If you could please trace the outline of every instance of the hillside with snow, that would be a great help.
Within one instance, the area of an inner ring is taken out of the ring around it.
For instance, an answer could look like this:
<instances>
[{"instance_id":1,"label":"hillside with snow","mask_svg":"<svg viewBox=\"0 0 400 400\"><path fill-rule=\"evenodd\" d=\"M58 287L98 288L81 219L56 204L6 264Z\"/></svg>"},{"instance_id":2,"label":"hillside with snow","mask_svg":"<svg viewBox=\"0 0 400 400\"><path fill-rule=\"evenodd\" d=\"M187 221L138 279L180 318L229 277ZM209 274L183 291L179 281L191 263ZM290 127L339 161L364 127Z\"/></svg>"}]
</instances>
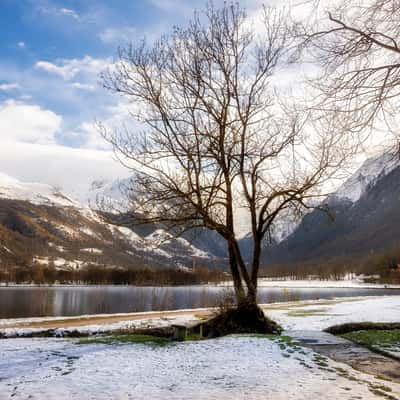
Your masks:
<instances>
[{"instance_id":1,"label":"hillside with snow","mask_svg":"<svg viewBox=\"0 0 400 400\"><path fill-rule=\"evenodd\" d=\"M338 189L334 196L338 198L344 198L354 202L358 201L362 195L378 181L383 178L396 168L400 166L400 160L399 155L390 153L385 153L383 154L366 160L360 168Z\"/></svg>"},{"instance_id":2,"label":"hillside with snow","mask_svg":"<svg viewBox=\"0 0 400 400\"><path fill-rule=\"evenodd\" d=\"M0 172L0 198L4 198L25 201L35 204L44 204L64 207L73 206L78 207L79 203L69 198L59 190L47 184L22 182L14 178Z\"/></svg>"},{"instance_id":3,"label":"hillside with snow","mask_svg":"<svg viewBox=\"0 0 400 400\"><path fill-rule=\"evenodd\" d=\"M0 264L29 266L34 264L45 265L54 264L57 269L80 269L90 265L109 267L138 268L152 267L163 268L185 268L193 266L194 258L204 265L214 262L216 256L211 252L198 248L187 239L174 237L160 227L150 226L144 231L131 226L119 226L88 206L70 198L57 189L47 184L23 182L4 174L0 174ZM107 191L110 200L119 201L123 196L118 197L120 185L115 182L91 187L94 200L100 190L103 195Z\"/></svg>"},{"instance_id":4,"label":"hillside with snow","mask_svg":"<svg viewBox=\"0 0 400 400\"><path fill-rule=\"evenodd\" d=\"M0 173L0 261L17 264L48 264L51 260L59 268L80 268L86 264L129 267L143 267L147 265L161 267L188 268L198 259L202 264L224 266L226 257L226 243L217 233L201 229L177 239L160 226L137 226L133 223L121 225L117 218L113 221L103 219L101 212L95 211L102 200L119 210L127 210L126 193L130 182L128 178L111 181L94 181L87 193L80 193L82 202L73 199L54 187L45 184L24 182ZM388 153L366 161L356 173L346 181L338 191L325 200L335 220L318 211L310 212L302 218L293 218L290 214L281 216L274 226L272 243L267 243L268 249L264 254L264 263L286 263L358 254L373 250L378 251L392 245L400 236L400 215L398 208L400 197L400 161ZM243 231L240 244L245 255L251 255L251 239L246 233L244 215L239 215L239 222Z\"/></svg>"},{"instance_id":5,"label":"hillside with snow","mask_svg":"<svg viewBox=\"0 0 400 400\"><path fill-rule=\"evenodd\" d=\"M377 253L398 246L400 238L400 160L391 154L385 154L366 161L356 173L346 181L342 187L325 201L329 214L316 210L306 215L293 233L277 246L270 248L265 257L264 263L278 263L307 262L354 257Z\"/></svg>"}]
</instances>

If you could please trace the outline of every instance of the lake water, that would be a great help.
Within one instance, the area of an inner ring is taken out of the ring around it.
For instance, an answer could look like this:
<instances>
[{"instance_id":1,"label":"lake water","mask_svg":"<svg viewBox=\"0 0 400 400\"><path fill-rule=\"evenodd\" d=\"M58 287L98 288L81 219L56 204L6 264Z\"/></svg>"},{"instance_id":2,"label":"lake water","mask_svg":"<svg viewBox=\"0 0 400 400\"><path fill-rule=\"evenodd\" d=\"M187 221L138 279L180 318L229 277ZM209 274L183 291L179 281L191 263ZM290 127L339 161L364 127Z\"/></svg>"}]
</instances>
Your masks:
<instances>
[{"instance_id":1,"label":"lake water","mask_svg":"<svg viewBox=\"0 0 400 400\"><path fill-rule=\"evenodd\" d=\"M85 314L118 313L148 311L182 309L217 306L229 290L225 287L211 286L152 287L118 286L75 286L71 287L0 287L0 318L11 318L49 316L72 316ZM384 295L400 295L400 289L329 288L281 288L259 287L259 303L267 303L339 297L369 296Z\"/></svg>"}]
</instances>

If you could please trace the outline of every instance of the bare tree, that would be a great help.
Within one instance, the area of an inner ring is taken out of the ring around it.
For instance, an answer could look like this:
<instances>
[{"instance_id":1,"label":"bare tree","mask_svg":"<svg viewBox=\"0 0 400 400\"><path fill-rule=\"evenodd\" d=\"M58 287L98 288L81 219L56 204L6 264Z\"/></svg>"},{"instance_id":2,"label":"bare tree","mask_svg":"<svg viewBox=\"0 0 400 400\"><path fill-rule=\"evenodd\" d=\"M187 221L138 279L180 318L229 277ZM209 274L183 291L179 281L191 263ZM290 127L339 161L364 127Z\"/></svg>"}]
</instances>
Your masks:
<instances>
[{"instance_id":1,"label":"bare tree","mask_svg":"<svg viewBox=\"0 0 400 400\"><path fill-rule=\"evenodd\" d=\"M324 3L313 0L314 14L303 27L302 34L305 39L305 43L322 68L322 73L312 82L320 94L314 107L330 112L333 118L340 119L343 127L365 137L373 130L384 131L387 139L390 131L399 146L398 113L400 97L400 2L396 0L376 0L362 1L344 0Z\"/></svg>"},{"instance_id":2,"label":"bare tree","mask_svg":"<svg viewBox=\"0 0 400 400\"><path fill-rule=\"evenodd\" d=\"M336 177L348 155L349 145L346 135L333 128L319 135L317 120L312 125L308 114L290 112L283 102L275 75L293 61L291 55L294 45L293 36L284 13L275 9L265 8L262 31L256 31L243 10L238 5L226 5L219 10L210 5L203 13L196 13L186 28L175 28L171 34L148 46L144 43L119 50L117 60L102 77L105 87L126 97L131 103L132 115L144 126L141 131L132 132L128 129L110 132L103 128L103 134L112 144L121 161L134 172L131 194L137 223L152 223L163 224L178 234L190 228L204 227L217 232L226 240L229 254L229 262L238 304L256 304L257 281L264 238L270 233L278 216L289 210L301 210L312 207L310 199L320 194L327 181ZM241 251L237 233L237 211L239 207L246 212L253 245L252 258L246 261Z\"/></svg>"}]
</instances>

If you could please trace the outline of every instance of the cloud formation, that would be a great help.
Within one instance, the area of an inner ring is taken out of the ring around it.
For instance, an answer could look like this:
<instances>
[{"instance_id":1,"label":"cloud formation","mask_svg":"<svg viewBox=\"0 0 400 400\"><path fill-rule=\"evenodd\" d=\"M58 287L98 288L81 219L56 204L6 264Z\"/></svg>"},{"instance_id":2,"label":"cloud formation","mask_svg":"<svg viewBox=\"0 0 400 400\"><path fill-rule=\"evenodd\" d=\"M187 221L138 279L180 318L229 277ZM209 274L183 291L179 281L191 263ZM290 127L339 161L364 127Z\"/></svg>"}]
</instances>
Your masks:
<instances>
[{"instance_id":1,"label":"cloud formation","mask_svg":"<svg viewBox=\"0 0 400 400\"><path fill-rule=\"evenodd\" d=\"M76 20L79 20L80 18L79 16L74 10L66 8L62 8L58 11L62 14L70 17Z\"/></svg>"},{"instance_id":2,"label":"cloud formation","mask_svg":"<svg viewBox=\"0 0 400 400\"><path fill-rule=\"evenodd\" d=\"M131 27L127 26L127 27L112 28L108 28L99 33L98 36L103 43L110 44L123 44L133 40L140 35L138 31L135 27Z\"/></svg>"},{"instance_id":3,"label":"cloud formation","mask_svg":"<svg viewBox=\"0 0 400 400\"><path fill-rule=\"evenodd\" d=\"M27 104L13 100L9 100L0 105L0 137L2 141L19 141L33 143L47 144L54 143L56 133L61 129L62 121L62 117L51 111L43 109L40 106Z\"/></svg>"},{"instance_id":4,"label":"cloud formation","mask_svg":"<svg viewBox=\"0 0 400 400\"><path fill-rule=\"evenodd\" d=\"M82 58L64 59L60 60L55 63L46 61L37 61L35 64L35 68L46 72L52 74L59 76L65 80L69 80L75 77L80 74L90 74L92 78L97 76L106 66L108 64L108 60L99 58L94 58L87 55Z\"/></svg>"},{"instance_id":5,"label":"cloud formation","mask_svg":"<svg viewBox=\"0 0 400 400\"><path fill-rule=\"evenodd\" d=\"M69 194L78 199L85 193L93 180L98 179L113 179L127 174L126 170L117 162L113 158L112 152L107 150L93 123L86 122L81 124L78 129L78 133L85 142L81 149L65 146L56 139L63 131L63 118L54 112L39 106L11 100L0 103L0 171L24 181L42 182L61 187Z\"/></svg>"},{"instance_id":6,"label":"cloud formation","mask_svg":"<svg viewBox=\"0 0 400 400\"><path fill-rule=\"evenodd\" d=\"M19 84L17 83L2 83L4 84L0 84L0 91L11 91L19 88Z\"/></svg>"}]
</instances>

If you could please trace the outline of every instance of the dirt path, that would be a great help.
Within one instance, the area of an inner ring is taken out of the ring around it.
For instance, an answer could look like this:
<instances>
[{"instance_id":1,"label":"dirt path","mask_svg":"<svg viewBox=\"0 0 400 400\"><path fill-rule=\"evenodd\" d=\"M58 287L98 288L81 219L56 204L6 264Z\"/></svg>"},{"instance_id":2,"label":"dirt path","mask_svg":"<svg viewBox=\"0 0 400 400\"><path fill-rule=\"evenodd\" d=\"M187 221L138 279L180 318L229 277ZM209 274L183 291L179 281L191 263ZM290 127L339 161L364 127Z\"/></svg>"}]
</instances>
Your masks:
<instances>
[{"instance_id":1,"label":"dirt path","mask_svg":"<svg viewBox=\"0 0 400 400\"><path fill-rule=\"evenodd\" d=\"M133 313L117 315L110 315L75 317L60 319L46 319L35 321L16 322L15 324L0 324L0 329L17 328L44 328L49 329L66 328L70 328L91 325L96 325L111 324L126 321L132 321L163 318L163 319L174 318L180 316L192 316L200 319L205 318L211 315L213 311L212 309L198 309L200 310L186 311L177 310L173 311L166 311L143 313Z\"/></svg>"}]
</instances>

